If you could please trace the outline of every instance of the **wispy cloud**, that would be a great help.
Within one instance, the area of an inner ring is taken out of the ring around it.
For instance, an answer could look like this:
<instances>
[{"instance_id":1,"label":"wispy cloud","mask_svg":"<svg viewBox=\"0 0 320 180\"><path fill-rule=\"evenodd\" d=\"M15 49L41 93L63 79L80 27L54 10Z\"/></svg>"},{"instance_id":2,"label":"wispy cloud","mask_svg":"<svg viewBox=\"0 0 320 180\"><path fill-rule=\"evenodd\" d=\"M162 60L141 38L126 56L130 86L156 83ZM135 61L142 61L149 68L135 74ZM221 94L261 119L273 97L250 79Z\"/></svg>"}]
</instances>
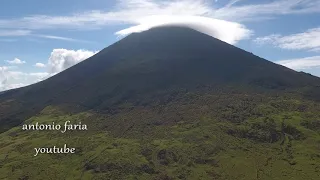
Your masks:
<instances>
[{"instance_id":1,"label":"wispy cloud","mask_svg":"<svg viewBox=\"0 0 320 180\"><path fill-rule=\"evenodd\" d=\"M217 9L212 12L211 16L218 18L229 20L234 20L240 22L274 18L275 16L293 14L301 14L316 13L320 13L320 0L276 0L271 2L265 3L238 5L234 5L241 0L230 1L233 3L227 3L230 5Z\"/></svg>"},{"instance_id":2,"label":"wispy cloud","mask_svg":"<svg viewBox=\"0 0 320 180\"><path fill-rule=\"evenodd\" d=\"M320 67L320 56L314 56L312 57L307 57L303 58L293 59L278 61L276 63L280 64L289 68L296 70L301 70L315 68Z\"/></svg>"},{"instance_id":3,"label":"wispy cloud","mask_svg":"<svg viewBox=\"0 0 320 180\"><path fill-rule=\"evenodd\" d=\"M75 42L91 43L93 42L90 41L81 40L72 38L58 36L48 35L33 35L33 36L41 38L51 39L58 40L66 41Z\"/></svg>"},{"instance_id":4,"label":"wispy cloud","mask_svg":"<svg viewBox=\"0 0 320 180\"><path fill-rule=\"evenodd\" d=\"M256 38L254 41L258 44L262 45L265 44L270 44L277 47L284 49L295 50L305 50L316 51L320 51L320 26L319 28L315 28L307 30L306 32L283 36L279 34L275 34L263 37Z\"/></svg>"},{"instance_id":5,"label":"wispy cloud","mask_svg":"<svg viewBox=\"0 0 320 180\"><path fill-rule=\"evenodd\" d=\"M26 62L21 60L17 58L16 58L12 60L7 60L6 62L10 64L14 64L18 65L21 64L25 64Z\"/></svg>"},{"instance_id":6,"label":"wispy cloud","mask_svg":"<svg viewBox=\"0 0 320 180\"><path fill-rule=\"evenodd\" d=\"M243 0L230 0L223 7L218 7L214 1L206 0L129 0L118 0L112 10L108 11L101 11L97 10L80 13L61 16L33 15L25 17L13 19L0 19L0 29L25 29L35 31L41 29L72 29L74 30L95 29L112 24L123 24L132 25L131 28L116 33L123 34L124 32L137 31L141 30L162 24L187 24L197 28L202 27L200 30L206 29L213 27L210 32L217 31L219 32L213 35L220 37L219 34L223 34L226 29L234 28L233 30L237 34L231 41L229 36L226 41L235 42L243 37L247 37L250 31L238 22L253 21L264 19L274 18L278 15L294 14L313 13L320 12L320 0L280 0L267 3L246 4L247 2ZM52 36L42 36L45 38L58 39L62 40L73 41L71 38L67 38ZM218 20L224 24L231 23L223 28L219 27L222 23L216 23ZM197 24L189 17L197 18L200 20ZM158 19L162 23L155 23ZM173 17L168 19L168 16Z\"/></svg>"},{"instance_id":7,"label":"wispy cloud","mask_svg":"<svg viewBox=\"0 0 320 180\"><path fill-rule=\"evenodd\" d=\"M1 37L16 36L23 36L30 35L31 33L31 31L29 30L1 30L0 28L0 37L3 36Z\"/></svg>"},{"instance_id":8,"label":"wispy cloud","mask_svg":"<svg viewBox=\"0 0 320 180\"><path fill-rule=\"evenodd\" d=\"M71 38L58 36L50 35L34 34L33 31L29 30L0 30L0 37L12 37L27 36L31 36L41 38L52 39L66 41L75 42L92 43L91 41L88 41ZM14 39L0 39L1 42L12 42L17 41Z\"/></svg>"},{"instance_id":9,"label":"wispy cloud","mask_svg":"<svg viewBox=\"0 0 320 180\"><path fill-rule=\"evenodd\" d=\"M270 16L303 13L311 13L320 12L320 0L278 0L267 3L247 4L238 5L237 2L245 0L231 0L221 7L216 6L213 1L207 0L125 0L118 0L113 10L107 12L97 10L63 16L33 15L15 19L0 19L0 28L6 28L41 29L52 29L61 28L76 29L80 27L83 28L95 28L114 23L130 23L135 22L141 18L157 15L176 15L201 16L233 21L245 21L255 19L261 15L266 16Z\"/></svg>"}]
</instances>

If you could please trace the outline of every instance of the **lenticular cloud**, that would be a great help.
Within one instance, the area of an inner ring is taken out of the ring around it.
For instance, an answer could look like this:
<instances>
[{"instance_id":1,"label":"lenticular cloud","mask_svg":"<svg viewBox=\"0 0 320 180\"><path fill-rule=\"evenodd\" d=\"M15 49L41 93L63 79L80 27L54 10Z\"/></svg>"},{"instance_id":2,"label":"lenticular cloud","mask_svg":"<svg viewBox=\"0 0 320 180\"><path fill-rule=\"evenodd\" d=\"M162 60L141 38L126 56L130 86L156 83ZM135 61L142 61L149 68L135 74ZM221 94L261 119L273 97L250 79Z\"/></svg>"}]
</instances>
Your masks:
<instances>
[{"instance_id":1,"label":"lenticular cloud","mask_svg":"<svg viewBox=\"0 0 320 180\"><path fill-rule=\"evenodd\" d=\"M168 26L174 26L187 27L198 31L221 40L226 42L230 44L235 44L240 40L249 38L253 32L249 30L243 25L238 23L221 20L206 17L194 16L173 16L169 15L165 16L151 16L143 18L136 22L140 25L133 26L123 30L116 32L117 35L124 36L132 33L136 33L145 31L155 27Z\"/></svg>"}]
</instances>

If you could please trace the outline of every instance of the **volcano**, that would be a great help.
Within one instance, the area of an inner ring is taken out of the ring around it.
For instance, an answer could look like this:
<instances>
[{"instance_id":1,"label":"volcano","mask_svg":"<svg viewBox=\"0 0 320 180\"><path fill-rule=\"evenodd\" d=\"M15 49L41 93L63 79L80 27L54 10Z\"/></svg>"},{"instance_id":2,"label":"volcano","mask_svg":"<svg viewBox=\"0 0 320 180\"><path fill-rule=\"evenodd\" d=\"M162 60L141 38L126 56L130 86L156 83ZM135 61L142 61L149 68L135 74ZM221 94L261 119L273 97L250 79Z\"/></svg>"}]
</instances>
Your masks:
<instances>
[{"instance_id":1,"label":"volcano","mask_svg":"<svg viewBox=\"0 0 320 180\"><path fill-rule=\"evenodd\" d=\"M79 176L127 179L131 177L150 179L234 179L240 176L250 180L254 177L284 178L284 174L300 178L315 179L319 176L320 157L316 155L316 147L308 143L313 142L319 145L320 109L320 78L301 72L297 72L259 57L229 44L194 30L182 27L157 27L144 32L131 34L84 61L44 81L25 87L8 91L0 94L0 132L7 143L0 144L6 150L14 147L20 143L15 138L30 136L15 128L28 121L44 121L62 119L80 119L88 123L89 131L83 136L80 131L76 137L64 139L61 135L55 138L67 141L82 149L79 157L75 157L74 173L67 175L76 180ZM49 164L57 161L49 158L44 162L34 162L38 169L34 169L28 177L36 177L37 172L43 175L41 163ZM59 169L65 166L53 167L56 177L66 177ZM19 146L23 149L29 147L36 140L30 140ZM2 163L7 169L12 168L12 164ZM5 178L6 170L0 170L2 174ZM9 162L15 161L9 154ZM306 171L298 176L297 171ZM33 160L25 157L24 162ZM93 136L96 140L87 141ZM28 167L19 167L26 171ZM94 158L90 159L90 151ZM94 147L92 152L89 147Z\"/></svg>"}]
</instances>

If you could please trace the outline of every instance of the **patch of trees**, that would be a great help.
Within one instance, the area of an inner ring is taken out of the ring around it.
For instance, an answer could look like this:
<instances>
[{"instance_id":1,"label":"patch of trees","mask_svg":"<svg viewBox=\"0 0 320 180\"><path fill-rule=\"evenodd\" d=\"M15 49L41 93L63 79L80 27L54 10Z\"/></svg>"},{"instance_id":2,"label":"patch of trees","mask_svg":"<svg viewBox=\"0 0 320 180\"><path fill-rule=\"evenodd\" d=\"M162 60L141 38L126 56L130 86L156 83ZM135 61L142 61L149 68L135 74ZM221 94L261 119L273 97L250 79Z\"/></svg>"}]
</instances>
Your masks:
<instances>
[{"instance_id":1,"label":"patch of trees","mask_svg":"<svg viewBox=\"0 0 320 180\"><path fill-rule=\"evenodd\" d=\"M275 121L271 119L267 119L262 122L256 122L250 125L243 125L237 126L233 129L230 129L226 132L230 135L237 137L244 138L252 140L259 142L268 143L273 143L278 141L281 137L281 133L277 128Z\"/></svg>"},{"instance_id":2,"label":"patch of trees","mask_svg":"<svg viewBox=\"0 0 320 180\"><path fill-rule=\"evenodd\" d=\"M305 120L301 122L301 125L305 127L306 128L311 129L309 130L319 131L320 133L320 120L313 120L307 121L309 120Z\"/></svg>"}]
</instances>

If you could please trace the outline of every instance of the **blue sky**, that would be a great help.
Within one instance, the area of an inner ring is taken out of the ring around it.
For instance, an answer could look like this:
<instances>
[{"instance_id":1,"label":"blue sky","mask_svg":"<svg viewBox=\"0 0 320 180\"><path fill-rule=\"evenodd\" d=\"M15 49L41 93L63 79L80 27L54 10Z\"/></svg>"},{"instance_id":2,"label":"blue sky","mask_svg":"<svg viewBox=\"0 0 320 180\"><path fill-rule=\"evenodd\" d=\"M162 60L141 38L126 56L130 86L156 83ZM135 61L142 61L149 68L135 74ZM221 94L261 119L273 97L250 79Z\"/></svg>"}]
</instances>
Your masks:
<instances>
[{"instance_id":1,"label":"blue sky","mask_svg":"<svg viewBox=\"0 0 320 180\"><path fill-rule=\"evenodd\" d=\"M23 86L40 81L58 73L84 60L123 37L133 32L140 32L150 28L167 24L185 25L251 52L259 56L299 71L304 71L320 77L320 0L213 0L123 0L114 1L110 0L58 0L52 1L34 0L22 1L2 0L0 8L0 91Z\"/></svg>"}]
</instances>

